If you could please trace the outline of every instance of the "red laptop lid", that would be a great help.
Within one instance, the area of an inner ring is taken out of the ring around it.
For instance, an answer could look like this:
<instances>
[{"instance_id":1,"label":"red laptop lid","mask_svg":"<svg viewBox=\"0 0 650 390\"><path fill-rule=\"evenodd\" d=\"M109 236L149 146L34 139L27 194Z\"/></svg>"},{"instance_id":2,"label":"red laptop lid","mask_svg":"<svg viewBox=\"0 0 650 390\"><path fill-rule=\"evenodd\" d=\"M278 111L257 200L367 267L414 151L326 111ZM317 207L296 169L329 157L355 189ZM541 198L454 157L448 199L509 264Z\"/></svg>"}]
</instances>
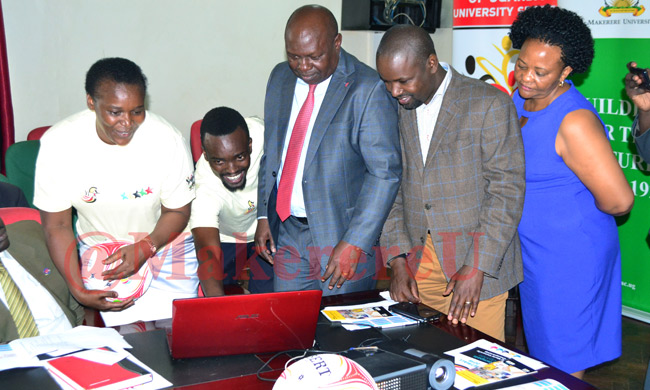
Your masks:
<instances>
[{"instance_id":1,"label":"red laptop lid","mask_svg":"<svg viewBox=\"0 0 650 390\"><path fill-rule=\"evenodd\" d=\"M170 343L171 354L175 358L183 358L273 352L294 349L307 349L313 345L320 306L322 292L318 290L241 295L206 298L174 299Z\"/></svg>"}]
</instances>

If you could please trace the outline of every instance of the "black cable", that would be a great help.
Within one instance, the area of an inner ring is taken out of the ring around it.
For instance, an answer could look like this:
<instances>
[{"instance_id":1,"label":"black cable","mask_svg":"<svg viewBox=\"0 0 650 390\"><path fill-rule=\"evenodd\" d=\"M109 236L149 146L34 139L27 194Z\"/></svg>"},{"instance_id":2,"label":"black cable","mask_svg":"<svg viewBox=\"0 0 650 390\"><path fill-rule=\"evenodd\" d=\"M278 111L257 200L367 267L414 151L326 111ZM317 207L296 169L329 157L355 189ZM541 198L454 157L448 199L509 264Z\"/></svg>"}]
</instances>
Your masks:
<instances>
[{"instance_id":1,"label":"black cable","mask_svg":"<svg viewBox=\"0 0 650 390\"><path fill-rule=\"evenodd\" d=\"M333 351L329 351L314 349L307 349L305 350L289 350L281 351L277 353L267 360L258 370L256 374L257 378L263 381L276 382L276 379L265 378L261 377L261 373L264 368L269 366L270 362L278 357L283 354L287 354L293 352L301 352L303 357L310 353L315 354L322 354L326 353L335 354L339 354L346 351L339 351L337 352ZM291 357L289 360L295 359L297 357Z\"/></svg>"},{"instance_id":2,"label":"black cable","mask_svg":"<svg viewBox=\"0 0 650 390\"><path fill-rule=\"evenodd\" d=\"M281 355L286 353L293 352L302 352L305 354L310 350L288 350L284 351L281 351L275 354L270 358L260 367L256 373L256 375L259 380L271 382L276 382L276 379L264 378L260 375L263 369L269 366L269 363Z\"/></svg>"},{"instance_id":3,"label":"black cable","mask_svg":"<svg viewBox=\"0 0 650 390\"><path fill-rule=\"evenodd\" d=\"M269 367L270 362L278 357L283 354L287 354L293 352L302 352L301 358L305 357L309 354L340 354L345 352L354 350L359 349L365 349L369 347L361 345L358 347L352 347L346 350L336 351L330 351L314 349L298 350L291 350L281 351L275 354L270 358L260 367L256 373L257 378L262 381L273 382L278 381L275 379L265 378L261 376L262 370L267 367ZM291 357L287 362L287 363L292 360L299 356ZM382 341L383 340L377 339L369 339L374 340ZM360 343L363 344L364 342Z\"/></svg>"},{"instance_id":4,"label":"black cable","mask_svg":"<svg viewBox=\"0 0 650 390\"><path fill-rule=\"evenodd\" d=\"M389 336L379 332L382 328L378 326L376 326L366 323L354 323L354 325L364 326L373 330L378 331L382 337L380 338L370 338L363 341L356 347L352 347L346 350L338 351L327 351L315 349L297 350L291 350L281 351L275 354L270 358L260 367L256 373L257 378L260 380L270 382L276 382L277 379L264 378L260 375L264 369L269 366L270 362L283 354L287 354L293 352L301 352L303 357L310 353L317 354L327 353L336 354L340 354L347 351L362 348L373 347L377 343L384 341L384 338L388 340L392 340ZM339 322L326 322L334 327L342 327L343 324ZM323 325L327 323L320 322L316 325ZM288 362L291 360L297 357L291 357Z\"/></svg>"}]
</instances>

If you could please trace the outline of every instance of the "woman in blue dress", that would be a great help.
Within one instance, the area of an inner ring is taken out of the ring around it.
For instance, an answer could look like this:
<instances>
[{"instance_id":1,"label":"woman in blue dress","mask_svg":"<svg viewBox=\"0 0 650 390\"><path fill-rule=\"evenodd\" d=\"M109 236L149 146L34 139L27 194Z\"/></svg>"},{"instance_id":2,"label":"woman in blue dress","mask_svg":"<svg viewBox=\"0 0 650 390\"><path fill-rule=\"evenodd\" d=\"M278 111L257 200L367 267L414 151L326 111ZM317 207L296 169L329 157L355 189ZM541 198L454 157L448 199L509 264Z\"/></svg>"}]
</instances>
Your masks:
<instances>
[{"instance_id":1,"label":"woman in blue dress","mask_svg":"<svg viewBox=\"0 0 650 390\"><path fill-rule=\"evenodd\" d=\"M513 98L520 118L526 163L526 190L523 214L519 227L524 265L524 281L520 286L524 329L530 354L582 379L585 369L621 356L621 291L620 252L617 229L613 216L628 213L633 205L633 194L614 156L602 122L594 108L566 78L571 74L586 72L594 56L593 40L589 29L578 15L559 7L531 7L520 13L511 28L510 36L514 47L522 49L515 65L515 76L518 86Z\"/></svg>"}]
</instances>

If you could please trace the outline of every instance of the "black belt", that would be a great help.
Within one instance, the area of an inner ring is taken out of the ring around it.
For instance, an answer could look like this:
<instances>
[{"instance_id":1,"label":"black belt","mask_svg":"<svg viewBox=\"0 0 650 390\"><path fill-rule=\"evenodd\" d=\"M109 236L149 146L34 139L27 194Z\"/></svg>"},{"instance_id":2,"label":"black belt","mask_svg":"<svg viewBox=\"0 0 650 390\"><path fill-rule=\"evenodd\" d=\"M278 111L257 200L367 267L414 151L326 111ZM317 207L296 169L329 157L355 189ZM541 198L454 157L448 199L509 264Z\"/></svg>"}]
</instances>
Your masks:
<instances>
[{"instance_id":1,"label":"black belt","mask_svg":"<svg viewBox=\"0 0 650 390\"><path fill-rule=\"evenodd\" d=\"M290 216L300 223L304 225L308 225L308 219L306 217L302 217Z\"/></svg>"}]
</instances>

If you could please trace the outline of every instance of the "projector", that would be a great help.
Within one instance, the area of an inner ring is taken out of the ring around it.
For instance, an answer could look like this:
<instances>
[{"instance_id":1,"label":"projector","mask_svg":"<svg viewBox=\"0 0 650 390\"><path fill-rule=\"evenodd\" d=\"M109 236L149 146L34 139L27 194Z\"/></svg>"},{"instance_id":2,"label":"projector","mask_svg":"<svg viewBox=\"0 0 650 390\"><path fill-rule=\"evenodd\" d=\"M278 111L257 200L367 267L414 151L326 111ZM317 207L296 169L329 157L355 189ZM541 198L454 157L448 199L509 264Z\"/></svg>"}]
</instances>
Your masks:
<instances>
[{"instance_id":1,"label":"projector","mask_svg":"<svg viewBox=\"0 0 650 390\"><path fill-rule=\"evenodd\" d=\"M367 350L363 351L353 350L341 354L356 362L368 371L375 381L380 390L422 390L427 388L428 382L427 368L425 363L416 361L396 354L378 349L375 351Z\"/></svg>"},{"instance_id":2,"label":"projector","mask_svg":"<svg viewBox=\"0 0 650 390\"><path fill-rule=\"evenodd\" d=\"M455 370L453 362L447 359L440 358L432 354L416 350L408 343L401 341L380 342L373 347L357 348L340 354L355 361L368 371L375 381L380 390L423 390L427 389L440 390L445 390L452 387L455 379Z\"/></svg>"}]
</instances>

